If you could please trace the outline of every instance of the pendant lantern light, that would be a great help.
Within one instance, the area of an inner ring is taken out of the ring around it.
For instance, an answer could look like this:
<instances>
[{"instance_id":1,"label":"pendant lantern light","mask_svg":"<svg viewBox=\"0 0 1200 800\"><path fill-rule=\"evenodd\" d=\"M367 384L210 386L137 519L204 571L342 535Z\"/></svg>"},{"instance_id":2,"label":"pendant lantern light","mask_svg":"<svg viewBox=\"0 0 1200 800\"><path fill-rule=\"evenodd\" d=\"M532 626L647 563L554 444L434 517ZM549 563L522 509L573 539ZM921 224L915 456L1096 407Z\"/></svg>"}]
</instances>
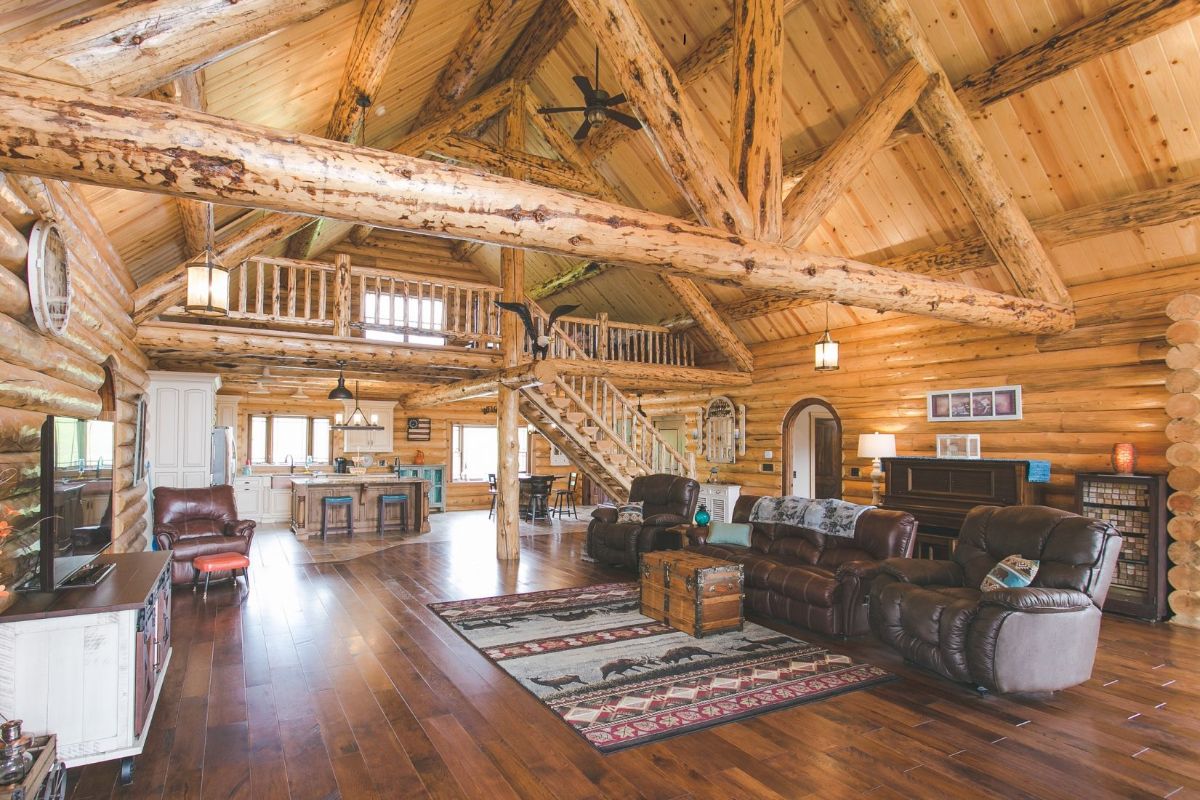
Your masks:
<instances>
[{"instance_id":1,"label":"pendant lantern light","mask_svg":"<svg viewBox=\"0 0 1200 800\"><path fill-rule=\"evenodd\" d=\"M835 371L839 369L839 344L831 338L829 327L829 305L827 301L826 306L826 316L824 333L816 343L815 348L815 370L820 371Z\"/></svg>"},{"instance_id":2,"label":"pendant lantern light","mask_svg":"<svg viewBox=\"0 0 1200 800\"><path fill-rule=\"evenodd\" d=\"M210 202L207 206L206 244L204 252L189 262L186 267L187 293L185 304L185 311L190 314L213 317L227 316L229 309L229 270L217 260L214 248L214 229L213 206Z\"/></svg>"},{"instance_id":3,"label":"pendant lantern light","mask_svg":"<svg viewBox=\"0 0 1200 800\"><path fill-rule=\"evenodd\" d=\"M383 426L378 424L374 417L369 420L359 406L358 395L358 384L356 381L355 400L354 410L343 423L340 413L336 415L335 423L329 427L333 430L348 431L371 431L384 430Z\"/></svg>"},{"instance_id":4,"label":"pendant lantern light","mask_svg":"<svg viewBox=\"0 0 1200 800\"><path fill-rule=\"evenodd\" d=\"M345 385L344 372L343 373L344 362L339 361L339 374L336 387L329 392L328 399L333 400L351 400L356 398Z\"/></svg>"}]
</instances>

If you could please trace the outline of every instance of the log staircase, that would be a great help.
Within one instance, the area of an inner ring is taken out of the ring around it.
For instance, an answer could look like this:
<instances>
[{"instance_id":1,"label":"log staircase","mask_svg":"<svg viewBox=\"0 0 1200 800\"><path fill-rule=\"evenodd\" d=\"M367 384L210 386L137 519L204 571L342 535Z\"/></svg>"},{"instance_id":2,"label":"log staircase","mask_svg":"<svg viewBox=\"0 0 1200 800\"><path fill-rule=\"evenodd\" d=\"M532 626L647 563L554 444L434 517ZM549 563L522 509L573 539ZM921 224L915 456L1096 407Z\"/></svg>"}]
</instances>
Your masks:
<instances>
[{"instance_id":1,"label":"log staircase","mask_svg":"<svg viewBox=\"0 0 1200 800\"><path fill-rule=\"evenodd\" d=\"M614 500L627 499L633 478L642 474L665 473L695 477L695 456L685 457L667 442L646 416L614 385L603 377L581 376L560 376L552 382L520 389L520 410L525 419L564 453ZM551 330L551 358L590 359L559 324ZM542 313L541 319L543 326L548 319Z\"/></svg>"}]
</instances>

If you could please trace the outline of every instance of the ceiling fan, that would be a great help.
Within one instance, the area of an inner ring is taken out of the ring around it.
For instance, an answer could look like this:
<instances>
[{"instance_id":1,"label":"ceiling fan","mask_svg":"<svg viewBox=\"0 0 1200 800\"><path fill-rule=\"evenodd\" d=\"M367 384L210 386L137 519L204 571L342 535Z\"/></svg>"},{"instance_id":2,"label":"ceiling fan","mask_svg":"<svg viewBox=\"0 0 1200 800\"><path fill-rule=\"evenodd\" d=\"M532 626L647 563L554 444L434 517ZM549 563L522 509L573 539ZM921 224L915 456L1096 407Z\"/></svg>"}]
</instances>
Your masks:
<instances>
[{"instance_id":1,"label":"ceiling fan","mask_svg":"<svg viewBox=\"0 0 1200 800\"><path fill-rule=\"evenodd\" d=\"M548 114L572 112L584 112L584 121L572 138L579 143L585 139L593 125L601 123L608 119L618 122L634 130L640 130L642 125L636 118L611 108L626 102L627 98L623 93L611 96L605 91L599 88L599 49L597 46L595 60L595 88L586 76L574 75L573 80L582 92L585 105L578 107L543 107L538 109L539 113Z\"/></svg>"}]
</instances>

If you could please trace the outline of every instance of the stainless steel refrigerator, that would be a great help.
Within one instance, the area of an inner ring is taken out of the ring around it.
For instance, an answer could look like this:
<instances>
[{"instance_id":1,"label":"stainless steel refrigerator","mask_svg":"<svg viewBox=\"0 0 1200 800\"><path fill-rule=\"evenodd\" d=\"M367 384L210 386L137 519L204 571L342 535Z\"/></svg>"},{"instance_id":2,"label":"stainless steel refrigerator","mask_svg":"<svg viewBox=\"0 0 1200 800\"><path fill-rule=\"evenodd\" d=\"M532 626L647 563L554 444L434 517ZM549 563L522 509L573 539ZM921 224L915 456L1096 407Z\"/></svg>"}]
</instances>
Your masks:
<instances>
[{"instance_id":1,"label":"stainless steel refrigerator","mask_svg":"<svg viewBox=\"0 0 1200 800\"><path fill-rule=\"evenodd\" d=\"M227 426L222 426L213 428L212 437L211 467L212 471L211 480L211 485L231 484L236 471L236 458L234 432L232 428Z\"/></svg>"}]
</instances>

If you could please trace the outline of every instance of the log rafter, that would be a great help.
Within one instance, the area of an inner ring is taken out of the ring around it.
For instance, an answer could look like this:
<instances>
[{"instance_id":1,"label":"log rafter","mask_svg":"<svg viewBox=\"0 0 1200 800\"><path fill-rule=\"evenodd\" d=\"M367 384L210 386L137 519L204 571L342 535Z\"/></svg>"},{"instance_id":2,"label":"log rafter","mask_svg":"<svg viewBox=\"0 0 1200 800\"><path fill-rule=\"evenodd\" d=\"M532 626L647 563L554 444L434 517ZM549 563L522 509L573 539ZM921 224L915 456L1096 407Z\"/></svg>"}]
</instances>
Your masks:
<instances>
[{"instance_id":1,"label":"log rafter","mask_svg":"<svg viewBox=\"0 0 1200 800\"><path fill-rule=\"evenodd\" d=\"M752 221L748 234L766 241L779 241L782 216L782 139L780 118L782 95L782 0L734 0L733 112L731 122L730 166L735 182L749 205Z\"/></svg>"},{"instance_id":2,"label":"log rafter","mask_svg":"<svg viewBox=\"0 0 1200 800\"><path fill-rule=\"evenodd\" d=\"M895 68L913 59L932 76L929 85L913 105L913 114L924 132L933 144L946 172L960 191L978 226L1020 295L1062 304L1071 303L1069 293L991 157L932 49L904 0L853 0L854 5L865 20L886 60Z\"/></svg>"},{"instance_id":3,"label":"log rafter","mask_svg":"<svg viewBox=\"0 0 1200 800\"><path fill-rule=\"evenodd\" d=\"M372 225L452 238L464 238L614 262L680 276L831 300L861 307L929 315L964 322L1038 333L1069 330L1073 323L1072 311L1059 305L1015 297L757 241L652 212L628 208L558 190L409 157L230 120L138 98L117 97L9 73L0 79L0 169L96 184L269 209L280 212L360 220ZM204 181L194 180L195 164L205 164ZM232 151L240 155L234 164L227 156Z\"/></svg>"},{"instance_id":4,"label":"log rafter","mask_svg":"<svg viewBox=\"0 0 1200 800\"><path fill-rule=\"evenodd\" d=\"M577 19L568 0L543 0L524 28L518 35L492 72L489 79L492 84L507 80L528 81L546 58L576 24Z\"/></svg>"},{"instance_id":5,"label":"log rafter","mask_svg":"<svg viewBox=\"0 0 1200 800\"><path fill-rule=\"evenodd\" d=\"M380 89L393 52L408 23L417 0L367 0L360 11L341 82L326 129L325 138L338 141L352 141L362 129L364 118ZM323 219L314 224L306 227L289 239L288 255L293 258L308 259L323 227Z\"/></svg>"}]
</instances>

